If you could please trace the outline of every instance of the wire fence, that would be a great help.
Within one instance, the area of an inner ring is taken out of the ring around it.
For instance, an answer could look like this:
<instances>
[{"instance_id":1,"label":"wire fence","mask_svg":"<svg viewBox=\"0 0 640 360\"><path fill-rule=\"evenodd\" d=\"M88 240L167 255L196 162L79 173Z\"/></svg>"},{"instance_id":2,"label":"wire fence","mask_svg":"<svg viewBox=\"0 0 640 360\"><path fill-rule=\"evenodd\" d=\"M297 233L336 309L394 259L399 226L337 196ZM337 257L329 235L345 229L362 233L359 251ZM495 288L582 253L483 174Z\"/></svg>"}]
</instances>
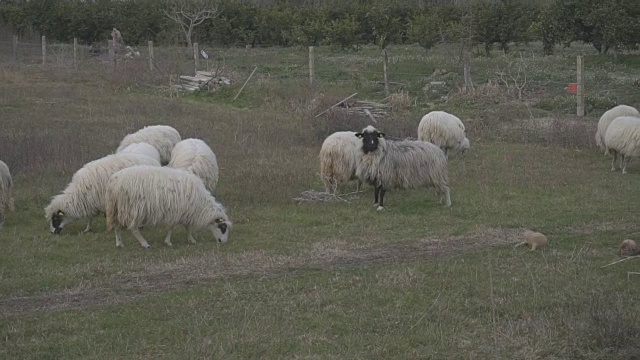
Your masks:
<instances>
[{"instance_id":1,"label":"wire fence","mask_svg":"<svg viewBox=\"0 0 640 360\"><path fill-rule=\"evenodd\" d=\"M238 83L242 83L256 66L258 82L272 80L306 82L310 84L336 83L344 86L365 87L381 92L381 96L389 96L389 92L406 91L426 97L442 96L441 87L461 89L468 85L479 87L493 86L512 89L516 94L545 93L546 98L558 97L567 109L567 101L573 101L580 116L580 96L584 107L595 102L612 103L637 102L640 83L640 71L629 72L629 67L609 62L587 63L579 76L575 60L585 49L579 48L550 57L536 55L535 51L523 50L518 55L475 58L471 66L471 84L466 84L458 51L445 48L427 55L421 48L392 48L385 57L378 48L368 48L361 51L343 51L327 47L309 48L217 48L195 44L193 48L163 46L157 47L151 42L146 46L133 47L109 42L90 46L78 43L48 43L45 36L40 40L24 40L15 36L9 41L0 41L0 63L13 63L23 65L65 68L75 70L91 69L98 65L136 81L148 82L152 85L168 84L183 75L194 75L197 69L220 73Z\"/></svg>"}]
</instances>

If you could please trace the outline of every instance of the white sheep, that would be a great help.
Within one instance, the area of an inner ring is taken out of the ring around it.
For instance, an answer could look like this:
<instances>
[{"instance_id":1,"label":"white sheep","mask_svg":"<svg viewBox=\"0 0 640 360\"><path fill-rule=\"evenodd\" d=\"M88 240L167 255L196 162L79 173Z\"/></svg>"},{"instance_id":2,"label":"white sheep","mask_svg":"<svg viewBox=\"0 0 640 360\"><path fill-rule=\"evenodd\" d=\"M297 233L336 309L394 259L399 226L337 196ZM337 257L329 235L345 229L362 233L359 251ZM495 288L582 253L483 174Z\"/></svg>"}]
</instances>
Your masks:
<instances>
[{"instance_id":1,"label":"white sheep","mask_svg":"<svg viewBox=\"0 0 640 360\"><path fill-rule=\"evenodd\" d=\"M438 146L425 141L405 140L399 141L385 140L385 135L372 126L368 126L360 133L354 135L362 140L361 150L363 154L356 172L359 179L375 187L374 199L379 211L383 209L383 201L385 192L389 189L397 188L410 189L422 186L433 187L446 198L446 206L451 206L450 191L448 183L448 168L446 156Z\"/></svg>"},{"instance_id":2,"label":"white sheep","mask_svg":"<svg viewBox=\"0 0 640 360\"><path fill-rule=\"evenodd\" d=\"M88 224L83 232L91 232L91 222L93 217L104 211L106 185L110 176L118 171L131 166L142 165L161 166L157 160L145 155L132 153L116 153L87 163L73 175L72 179L62 193L53 197L50 203L45 209L45 216L50 225L50 231L55 234L59 234L65 226L78 219L88 218Z\"/></svg>"},{"instance_id":3,"label":"white sheep","mask_svg":"<svg viewBox=\"0 0 640 360\"><path fill-rule=\"evenodd\" d=\"M108 231L115 229L117 247L123 247L120 232L121 228L128 228L143 247L148 249L149 245L140 232L140 228L144 226L166 226L169 230L164 241L171 246L171 233L174 226L181 225L186 226L188 242L195 243L192 231L204 228L210 229L217 240L222 243L227 242L231 223L224 208L206 189L203 182L195 175L185 171L168 167L137 166L118 171L110 178L106 193L106 215Z\"/></svg>"},{"instance_id":4,"label":"white sheep","mask_svg":"<svg viewBox=\"0 0 640 360\"><path fill-rule=\"evenodd\" d=\"M131 153L145 155L154 159L159 163L161 163L160 155L157 149L153 146L147 143L140 142L142 143L133 143L127 146L117 153Z\"/></svg>"},{"instance_id":5,"label":"white sheep","mask_svg":"<svg viewBox=\"0 0 640 360\"><path fill-rule=\"evenodd\" d=\"M362 146L362 141L355 136L356 133L351 131L334 132L325 139L322 145L319 156L320 160L320 175L325 187L327 193L336 193L339 186L346 183L351 180L358 180L357 191L359 191L362 183L356 176L357 165L362 155L360 150Z\"/></svg>"},{"instance_id":6,"label":"white sheep","mask_svg":"<svg viewBox=\"0 0 640 360\"><path fill-rule=\"evenodd\" d=\"M605 134L611 122L616 118L624 116L629 116L640 117L640 112L636 109L630 106L624 105L619 105L605 112L600 118L598 124L598 129L596 133L595 138L597 145L603 150L605 155L608 154L608 150L605 145L604 138Z\"/></svg>"},{"instance_id":7,"label":"white sheep","mask_svg":"<svg viewBox=\"0 0 640 360\"><path fill-rule=\"evenodd\" d=\"M464 125L460 119L456 116L443 111L433 111L423 116L418 127L418 139L429 142L442 148L448 158L448 152L453 150L457 153L462 154L469 149L470 145L468 138L466 136L466 130Z\"/></svg>"},{"instance_id":8,"label":"white sheep","mask_svg":"<svg viewBox=\"0 0 640 360\"><path fill-rule=\"evenodd\" d=\"M14 211L14 200L12 196L12 188L13 184L11 175L8 166L2 161L0 161L0 230L4 225L5 217L8 212Z\"/></svg>"},{"instance_id":9,"label":"white sheep","mask_svg":"<svg viewBox=\"0 0 640 360\"><path fill-rule=\"evenodd\" d=\"M613 155L611 172L616 170L615 164L618 154L621 154L620 166L623 174L626 174L626 167L630 157L636 157L640 156L640 117L628 116L623 116L614 119L609 125L604 137L604 145L609 154Z\"/></svg>"},{"instance_id":10,"label":"white sheep","mask_svg":"<svg viewBox=\"0 0 640 360\"><path fill-rule=\"evenodd\" d=\"M170 161L172 149L182 139L178 131L172 127L164 125L154 125L152 126L148 126L124 137L117 149L116 152L119 152L129 145L135 143L147 143L155 147L160 154L161 162L164 165Z\"/></svg>"},{"instance_id":11,"label":"white sheep","mask_svg":"<svg viewBox=\"0 0 640 360\"><path fill-rule=\"evenodd\" d=\"M171 159L168 165L170 167L187 171L199 177L205 184L207 190L213 194L218 181L219 171L216 156L209 146L203 140L197 139L185 139L176 144L171 155Z\"/></svg>"}]
</instances>

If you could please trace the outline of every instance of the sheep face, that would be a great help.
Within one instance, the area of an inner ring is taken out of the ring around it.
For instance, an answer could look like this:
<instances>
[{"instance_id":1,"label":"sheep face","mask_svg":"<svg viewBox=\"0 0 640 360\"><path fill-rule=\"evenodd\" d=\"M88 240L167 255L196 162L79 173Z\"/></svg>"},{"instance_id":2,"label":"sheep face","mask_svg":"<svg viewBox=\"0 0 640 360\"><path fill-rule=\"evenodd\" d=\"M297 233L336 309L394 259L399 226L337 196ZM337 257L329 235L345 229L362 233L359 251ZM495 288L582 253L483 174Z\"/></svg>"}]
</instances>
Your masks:
<instances>
[{"instance_id":1,"label":"sheep face","mask_svg":"<svg viewBox=\"0 0 640 360\"><path fill-rule=\"evenodd\" d=\"M228 237L231 223L222 218L215 218L214 223L209 226L214 236L219 243L225 243L228 241Z\"/></svg>"},{"instance_id":2,"label":"sheep face","mask_svg":"<svg viewBox=\"0 0 640 360\"><path fill-rule=\"evenodd\" d=\"M470 147L470 143L468 139L469 138L463 138L465 139L461 141L459 145L458 153L463 156Z\"/></svg>"},{"instance_id":3,"label":"sheep face","mask_svg":"<svg viewBox=\"0 0 640 360\"><path fill-rule=\"evenodd\" d=\"M378 149L379 145L381 139L384 139L385 134L370 126L363 130L363 132L354 134L357 138L362 139L363 144L362 149L365 154L376 151Z\"/></svg>"},{"instance_id":4,"label":"sheep face","mask_svg":"<svg viewBox=\"0 0 640 360\"><path fill-rule=\"evenodd\" d=\"M62 230L67 224L71 223L74 219L64 215L66 214L62 210L58 210L51 215L50 222L50 229L51 233L56 234L60 234Z\"/></svg>"}]
</instances>

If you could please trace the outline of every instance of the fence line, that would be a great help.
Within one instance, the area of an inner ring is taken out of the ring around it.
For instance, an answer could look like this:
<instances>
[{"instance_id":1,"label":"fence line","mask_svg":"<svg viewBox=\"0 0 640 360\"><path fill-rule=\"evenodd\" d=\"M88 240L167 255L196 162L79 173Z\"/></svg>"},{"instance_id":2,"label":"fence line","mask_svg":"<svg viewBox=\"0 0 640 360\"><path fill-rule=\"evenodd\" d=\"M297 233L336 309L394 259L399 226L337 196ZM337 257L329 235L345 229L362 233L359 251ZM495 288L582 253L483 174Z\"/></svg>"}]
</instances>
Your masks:
<instances>
[{"instance_id":1,"label":"fence line","mask_svg":"<svg viewBox=\"0 0 640 360\"><path fill-rule=\"evenodd\" d=\"M154 47L153 41L148 41L147 55L142 57L137 50L118 45L109 39L107 50L78 44L78 38L73 38L73 44L49 44L43 34L40 43L28 41L22 42L15 34L10 41L0 41L0 46L11 47L12 60L16 62L36 62L36 54L41 57L40 62L44 67L53 62L60 63L69 63L76 70L89 58L96 58L101 61L111 63L114 71L118 72L118 62L128 58L140 58L149 64L146 68L150 72L160 71L164 77L179 72L185 73L183 67L173 68L169 65L160 66L157 60L163 58ZM402 64L402 60L394 60L390 66L388 50L384 49L379 60L372 62L367 61L362 65L353 64L333 70L326 69L339 66L336 59L324 63L314 47L310 46L308 50L308 64L297 63L288 68L286 74L271 73L267 71L268 76L280 76L284 78L308 78L310 85L315 85L318 79L327 78L339 82L361 81L383 85L385 96L390 96L391 86L407 86L412 80L403 77L418 77L423 78L434 75L427 71L406 72L393 70ZM557 91L563 88L576 97L576 114L584 117L586 91L585 82L584 61L583 57L577 56L576 83L553 81L527 80L528 84L517 84L521 80L509 74L501 74L497 71L489 71L488 79L493 79L500 85L530 87L541 87L555 84ZM200 59L200 45L195 41L191 50L191 71L202 70ZM610 92L620 89L626 89L625 84L614 88L598 90L599 93ZM379 70L360 69L355 66L371 67L383 63ZM258 64L247 64L242 66L248 70ZM353 76L366 76L370 79L354 79ZM37 54L36 46L40 47L40 54ZM403 58L402 54L391 58ZM413 61L409 54L407 61ZM250 55L254 49L248 49ZM432 85L440 81L431 81ZM474 77L473 68L470 75ZM269 66L261 66L265 70ZM576 90L572 92L573 84ZM487 79L487 73L483 74Z\"/></svg>"}]
</instances>

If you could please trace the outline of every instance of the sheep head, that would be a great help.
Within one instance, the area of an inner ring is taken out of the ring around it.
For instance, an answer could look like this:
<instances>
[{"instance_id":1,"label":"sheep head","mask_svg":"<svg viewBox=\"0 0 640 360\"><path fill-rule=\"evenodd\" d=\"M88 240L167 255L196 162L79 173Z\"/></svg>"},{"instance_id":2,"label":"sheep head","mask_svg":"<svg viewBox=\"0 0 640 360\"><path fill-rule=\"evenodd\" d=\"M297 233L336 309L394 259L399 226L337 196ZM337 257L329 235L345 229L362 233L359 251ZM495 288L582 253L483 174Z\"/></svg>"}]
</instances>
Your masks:
<instances>
[{"instance_id":1,"label":"sheep head","mask_svg":"<svg viewBox=\"0 0 640 360\"><path fill-rule=\"evenodd\" d=\"M219 243L226 243L228 240L229 231L232 224L229 220L221 217L217 217L214 221L209 227L215 237Z\"/></svg>"},{"instance_id":2,"label":"sheep head","mask_svg":"<svg viewBox=\"0 0 640 360\"><path fill-rule=\"evenodd\" d=\"M355 134L356 138L362 139L363 144L362 149L365 154L376 151L379 147L380 141L384 139L385 135L384 133L380 132L373 126L368 126L361 132Z\"/></svg>"}]
</instances>

